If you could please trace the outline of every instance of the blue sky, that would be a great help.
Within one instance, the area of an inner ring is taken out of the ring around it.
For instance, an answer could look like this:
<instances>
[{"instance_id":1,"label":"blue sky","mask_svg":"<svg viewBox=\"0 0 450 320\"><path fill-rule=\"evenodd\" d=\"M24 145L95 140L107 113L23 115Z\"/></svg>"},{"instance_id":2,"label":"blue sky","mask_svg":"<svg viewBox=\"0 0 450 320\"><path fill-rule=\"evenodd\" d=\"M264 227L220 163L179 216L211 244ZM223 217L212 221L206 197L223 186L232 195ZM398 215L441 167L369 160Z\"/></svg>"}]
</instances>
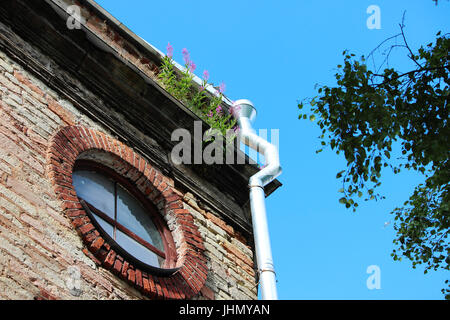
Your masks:
<instances>
[{"instance_id":1,"label":"blue sky","mask_svg":"<svg viewBox=\"0 0 450 320\"><path fill-rule=\"evenodd\" d=\"M406 201L416 185L424 178L410 171L395 175L387 170L383 172L382 194L386 196L385 200L362 203L355 214L338 203L340 183L334 176L346 167L344 158L328 150L316 155L315 150L319 149L319 129L315 123L298 119L297 100L316 96L315 83L333 85L336 65L342 62L342 50L349 49L358 56L367 54L386 38L399 32L399 24L406 9L405 30L409 44L414 49L433 41L437 31L450 32L450 2L443 1L436 7L432 0L409 0L285 1L248 0L210 1L130 1L96 0L99 4L139 36L164 52L169 41L174 48L174 59L182 63L181 49L187 48L197 66L196 72L200 77L204 69L208 70L214 83L226 82L226 95L233 100L245 98L252 100L258 111L255 128L280 130L280 157L284 173L278 178L284 185L267 199L267 207L272 249L278 282L279 299L442 299L441 289L449 275L443 271L424 274L422 268L412 269L410 261L393 261L391 257L394 236L392 210ZM371 265L378 265L381 271L381 289L369 290L365 284L369 275L365 270ZM365 10L372 4L379 6L381 11L381 29L367 29L366 22L369 16ZM403 50L392 56L392 65L404 71L410 66Z\"/></svg>"}]
</instances>

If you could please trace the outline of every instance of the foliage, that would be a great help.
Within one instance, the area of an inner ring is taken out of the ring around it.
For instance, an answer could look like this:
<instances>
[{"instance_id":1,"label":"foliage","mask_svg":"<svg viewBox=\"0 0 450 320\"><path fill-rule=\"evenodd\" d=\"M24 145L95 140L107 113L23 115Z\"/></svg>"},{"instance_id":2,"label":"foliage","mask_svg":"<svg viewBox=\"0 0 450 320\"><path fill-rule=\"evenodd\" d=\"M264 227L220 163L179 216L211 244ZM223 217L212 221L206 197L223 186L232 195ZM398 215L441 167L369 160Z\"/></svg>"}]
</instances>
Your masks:
<instances>
[{"instance_id":1,"label":"foliage","mask_svg":"<svg viewBox=\"0 0 450 320\"><path fill-rule=\"evenodd\" d=\"M158 77L167 92L179 100L204 121L213 129L218 130L228 141L233 140L236 134L234 128L236 124L236 120L221 106L225 85L222 83L219 88L219 94L214 96L208 93L206 88L211 84L208 83L209 77L209 73L205 70L203 74L202 84L199 89L194 88L193 84L194 72L196 68L195 63L191 60L187 50L183 49L183 57L185 64L184 70L180 71L176 70L174 66L173 56L173 49L169 44L167 48L167 53L163 60Z\"/></svg>"},{"instance_id":2,"label":"foliage","mask_svg":"<svg viewBox=\"0 0 450 320\"><path fill-rule=\"evenodd\" d=\"M448 238L450 224L449 205L450 182L449 103L450 84L449 75L449 56L450 40L447 34L437 33L435 44L431 43L413 53L406 40L403 22L400 26L401 33L382 42L402 37L402 45L394 44L385 53L386 57L379 68L370 69L366 58L357 59L354 54L344 51L344 63L339 66L336 74L337 86L318 86L318 97L298 103L298 108L303 109L305 101L310 103L310 110L300 115L301 119L316 120L322 132L320 137L322 148L329 147L338 154L343 153L347 161L347 168L339 172L335 178L342 179L342 196L339 201L348 208L356 209L360 198L367 200L384 198L376 190L381 184L382 168L389 167L396 173L404 169L419 171L425 175L425 182L416 187L414 192L404 206L393 211L396 223L394 227L397 232L394 242L399 250L392 253L394 260L399 260L401 254L411 260L414 268L419 264L425 264L425 272L442 268L449 271L450 253ZM406 72L400 72L388 66L389 56L394 48L405 48L414 68ZM402 156L397 159L391 158L392 147L400 143ZM442 290L447 293L446 298L450 298L448 289ZM378 47L367 58L372 58Z\"/></svg>"}]
</instances>

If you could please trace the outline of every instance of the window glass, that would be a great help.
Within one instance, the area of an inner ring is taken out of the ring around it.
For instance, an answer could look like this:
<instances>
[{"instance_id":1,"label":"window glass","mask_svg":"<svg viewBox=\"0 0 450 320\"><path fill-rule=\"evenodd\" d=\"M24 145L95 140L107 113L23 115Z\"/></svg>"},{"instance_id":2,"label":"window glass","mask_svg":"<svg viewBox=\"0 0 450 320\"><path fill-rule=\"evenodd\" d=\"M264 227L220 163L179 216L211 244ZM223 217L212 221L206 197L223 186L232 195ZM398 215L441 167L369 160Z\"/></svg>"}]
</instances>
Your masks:
<instances>
[{"instance_id":1,"label":"window glass","mask_svg":"<svg viewBox=\"0 0 450 320\"><path fill-rule=\"evenodd\" d=\"M114 182L104 176L91 171L79 170L72 173L73 184L79 198L81 198L110 217L114 219Z\"/></svg>"},{"instance_id":2,"label":"window glass","mask_svg":"<svg viewBox=\"0 0 450 320\"><path fill-rule=\"evenodd\" d=\"M163 259L155 254L145 247L119 230L116 230L116 242L125 250L134 257L139 260L149 265L159 267L163 264Z\"/></svg>"},{"instance_id":3,"label":"window glass","mask_svg":"<svg viewBox=\"0 0 450 320\"><path fill-rule=\"evenodd\" d=\"M95 219L99 224L102 229L112 238L114 237L114 227L110 224L98 216L99 215L94 214L93 215Z\"/></svg>"},{"instance_id":4,"label":"window glass","mask_svg":"<svg viewBox=\"0 0 450 320\"><path fill-rule=\"evenodd\" d=\"M139 201L121 186L118 183L117 188L117 221L137 235L157 248L162 251L164 250L162 240L159 232L150 218L143 208Z\"/></svg>"},{"instance_id":5,"label":"window glass","mask_svg":"<svg viewBox=\"0 0 450 320\"><path fill-rule=\"evenodd\" d=\"M129 254L143 263L157 267L161 267L164 263L164 258L159 255L164 256L164 245L159 231L156 227L147 211L140 201L131 194L117 182L104 175L91 170L78 170L72 173L73 184L79 198L86 201L90 209L90 213L103 230L124 250ZM158 251L159 249L160 253L154 253Z\"/></svg>"}]
</instances>

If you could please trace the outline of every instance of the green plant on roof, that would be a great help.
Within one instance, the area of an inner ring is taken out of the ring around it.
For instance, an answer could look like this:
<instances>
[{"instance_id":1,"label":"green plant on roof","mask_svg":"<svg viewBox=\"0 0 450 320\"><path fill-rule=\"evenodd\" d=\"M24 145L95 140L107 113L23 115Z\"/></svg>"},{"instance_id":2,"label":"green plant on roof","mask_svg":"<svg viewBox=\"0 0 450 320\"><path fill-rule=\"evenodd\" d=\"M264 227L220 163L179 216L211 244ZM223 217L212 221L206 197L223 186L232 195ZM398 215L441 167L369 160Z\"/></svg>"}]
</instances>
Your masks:
<instances>
[{"instance_id":1,"label":"green plant on roof","mask_svg":"<svg viewBox=\"0 0 450 320\"><path fill-rule=\"evenodd\" d=\"M200 88L194 87L193 82L196 65L190 58L189 52L185 49L182 50L183 58L185 66L184 70L180 71L174 68L173 53L173 48L169 43L167 47L167 52L163 59L158 77L165 90L184 104L200 118L208 124L211 128L219 131L228 143L236 137L236 121L232 116L222 105L225 88L224 82L219 86L218 95L212 95L206 89L208 85L213 85L208 82L209 78L209 73L206 69L203 73L202 82Z\"/></svg>"}]
</instances>

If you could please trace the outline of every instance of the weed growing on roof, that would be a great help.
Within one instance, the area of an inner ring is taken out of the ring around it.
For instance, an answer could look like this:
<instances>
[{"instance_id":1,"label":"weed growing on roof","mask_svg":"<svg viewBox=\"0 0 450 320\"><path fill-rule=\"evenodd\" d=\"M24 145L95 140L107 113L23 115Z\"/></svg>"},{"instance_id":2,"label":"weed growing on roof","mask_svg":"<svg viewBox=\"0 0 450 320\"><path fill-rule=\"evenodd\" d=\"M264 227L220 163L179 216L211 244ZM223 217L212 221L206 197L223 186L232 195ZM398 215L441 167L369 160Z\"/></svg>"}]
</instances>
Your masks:
<instances>
[{"instance_id":1,"label":"weed growing on roof","mask_svg":"<svg viewBox=\"0 0 450 320\"><path fill-rule=\"evenodd\" d=\"M167 52L163 59L158 77L161 83L168 93L169 93L184 104L211 127L211 129L216 129L225 137L227 141L232 140L236 137L236 129L230 137L229 133L231 129L235 129L236 121L230 113L221 105L223 96L225 89L225 84L221 83L218 91L218 95L212 95L206 89L208 85L213 85L209 83L209 73L206 69L203 73L201 85L198 89L193 84L194 72L196 69L196 65L191 59L188 51L185 47L182 51L185 69L180 71L175 69L173 58L173 48L169 43L167 47Z\"/></svg>"}]
</instances>

